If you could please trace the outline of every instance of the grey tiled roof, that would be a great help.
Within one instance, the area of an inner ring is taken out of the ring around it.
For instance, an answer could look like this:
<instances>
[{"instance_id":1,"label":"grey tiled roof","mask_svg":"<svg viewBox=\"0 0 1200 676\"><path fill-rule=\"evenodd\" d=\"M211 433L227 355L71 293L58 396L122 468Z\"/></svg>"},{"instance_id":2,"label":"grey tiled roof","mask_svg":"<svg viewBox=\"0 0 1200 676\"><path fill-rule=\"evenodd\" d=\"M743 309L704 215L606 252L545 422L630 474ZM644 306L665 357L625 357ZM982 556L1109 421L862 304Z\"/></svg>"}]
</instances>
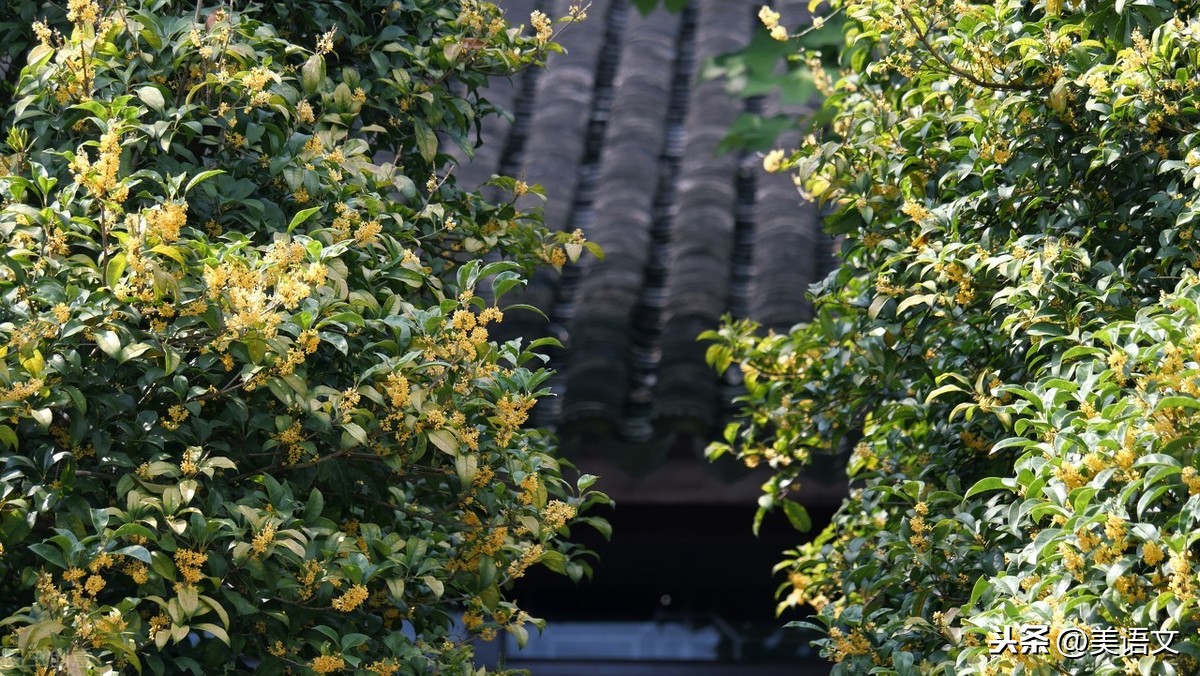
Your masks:
<instances>
[{"instance_id":1,"label":"grey tiled roof","mask_svg":"<svg viewBox=\"0 0 1200 676\"><path fill-rule=\"evenodd\" d=\"M552 384L560 396L537 407L538 422L557 426L569 441L573 429L588 429L587 438L600 443L666 444L673 430L687 430L703 442L726 417L738 374L721 377L706 366L698 333L716 327L723 314L752 318L780 331L808 317L807 287L832 268L831 238L821 232L815 210L801 201L789 177L764 173L759 154L715 152L731 123L744 111L779 110L777 100L732 99L721 81L700 82L698 72L705 60L747 45L758 26L756 15L764 0L695 0L679 15L659 10L644 18L624 0L593 0L585 24L568 28L560 38L568 53L551 57L548 68L490 86L485 97L516 115L512 123L493 117L484 124L484 142L473 159L457 169L459 182L475 186L497 172L541 184L547 191L546 221L551 228L579 229L605 249L606 261L587 259L563 272L540 274L519 299L545 310L550 323L531 313L509 313L504 330L530 337L555 334L569 347L553 356L558 374ZM500 0L513 25L525 23L534 8L555 17L565 14L570 0ZM792 26L804 21L803 2L774 2Z\"/></svg>"}]
</instances>

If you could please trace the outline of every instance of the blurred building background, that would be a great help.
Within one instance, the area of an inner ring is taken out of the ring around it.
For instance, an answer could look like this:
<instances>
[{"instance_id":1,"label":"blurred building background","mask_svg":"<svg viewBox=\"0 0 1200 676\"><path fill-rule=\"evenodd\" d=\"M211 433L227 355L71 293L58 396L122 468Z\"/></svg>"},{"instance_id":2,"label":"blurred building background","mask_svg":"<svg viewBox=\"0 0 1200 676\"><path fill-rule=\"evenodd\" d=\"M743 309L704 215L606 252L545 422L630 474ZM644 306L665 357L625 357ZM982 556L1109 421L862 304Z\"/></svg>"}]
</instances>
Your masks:
<instances>
[{"instance_id":1,"label":"blurred building background","mask_svg":"<svg viewBox=\"0 0 1200 676\"><path fill-rule=\"evenodd\" d=\"M773 611L779 578L770 571L783 552L811 536L794 532L781 514L768 517L758 539L750 532L763 475L729 462L710 464L702 451L731 418L741 383L736 367L721 375L706 366L700 332L717 327L722 316L749 317L779 332L809 317L806 289L833 269L833 246L812 206L802 204L789 176L764 173L759 152L718 152L718 146L740 115L803 112L771 93L749 98L731 97L724 83L699 77L706 64L766 36L756 16L764 0L693 0L679 13L640 14L628 0L592 0L585 23L568 28L559 40L568 52L551 57L548 68L492 85L485 96L513 114L511 120L492 117L483 125L484 144L456 170L459 182L471 187L499 173L542 185L547 192L546 223L561 230L582 229L608 256L537 276L519 300L542 308L549 321L529 312L507 314L504 337L557 337L565 347L552 353L554 399L539 403L534 422L556 429L566 454L582 471L602 476L596 487L615 498L612 542L582 534L601 557L594 580L577 585L552 575L530 575L517 590L523 608L551 620L550 629L521 652L504 640L491 647L489 659L547 674L827 674L800 630L785 630ZM806 485L803 496L818 529L826 523L845 491L844 476L832 464ZM527 24L530 11L541 10L554 19L567 13L570 0L499 0L513 25ZM789 28L807 23L804 0L776 0L773 5Z\"/></svg>"}]
</instances>

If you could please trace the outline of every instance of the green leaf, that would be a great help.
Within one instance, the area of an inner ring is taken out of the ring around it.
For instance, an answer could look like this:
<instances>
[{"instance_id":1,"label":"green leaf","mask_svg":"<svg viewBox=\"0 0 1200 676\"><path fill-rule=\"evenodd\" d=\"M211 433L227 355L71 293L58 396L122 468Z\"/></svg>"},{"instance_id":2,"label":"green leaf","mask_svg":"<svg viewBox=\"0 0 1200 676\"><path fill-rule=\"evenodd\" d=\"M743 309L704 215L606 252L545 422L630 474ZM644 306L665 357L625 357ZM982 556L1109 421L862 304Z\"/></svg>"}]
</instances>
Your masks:
<instances>
[{"instance_id":1,"label":"green leaf","mask_svg":"<svg viewBox=\"0 0 1200 676\"><path fill-rule=\"evenodd\" d=\"M1004 490L1015 491L1016 488L1014 479L994 476L990 476L982 479L975 483L964 495L964 499L968 499L976 495L986 492L997 490Z\"/></svg>"},{"instance_id":2,"label":"green leaf","mask_svg":"<svg viewBox=\"0 0 1200 676\"><path fill-rule=\"evenodd\" d=\"M10 450L17 450L19 446L19 440L14 430L10 427L6 425L0 425L0 443L1 443Z\"/></svg>"},{"instance_id":3,"label":"green leaf","mask_svg":"<svg viewBox=\"0 0 1200 676\"><path fill-rule=\"evenodd\" d=\"M539 558L539 562L552 571L559 574L566 574L566 566L567 562L566 558L561 552L554 550L546 550Z\"/></svg>"},{"instance_id":4,"label":"green leaf","mask_svg":"<svg viewBox=\"0 0 1200 676\"><path fill-rule=\"evenodd\" d=\"M43 429L47 430L51 427L53 420L53 416L52 411L48 408L34 409L29 413L33 418Z\"/></svg>"},{"instance_id":5,"label":"green leaf","mask_svg":"<svg viewBox=\"0 0 1200 676\"><path fill-rule=\"evenodd\" d=\"M28 549L32 552L61 570L66 570L68 566L61 550L55 545L47 543L36 543L28 546Z\"/></svg>"},{"instance_id":6,"label":"green leaf","mask_svg":"<svg viewBox=\"0 0 1200 676\"><path fill-rule=\"evenodd\" d=\"M312 216L318 213L322 210L322 206L317 206L304 209L296 213L291 220L288 226L287 230L290 234L295 228L311 219Z\"/></svg>"},{"instance_id":7,"label":"green leaf","mask_svg":"<svg viewBox=\"0 0 1200 676\"><path fill-rule=\"evenodd\" d=\"M192 586L182 586L176 593L176 597L184 614L184 619L190 619L196 612L199 608L199 595L196 589Z\"/></svg>"},{"instance_id":8,"label":"green leaf","mask_svg":"<svg viewBox=\"0 0 1200 676\"><path fill-rule=\"evenodd\" d=\"M199 184L216 176L226 173L224 170L218 169L211 169L209 170L201 171L192 177L185 188L184 194L186 194Z\"/></svg>"},{"instance_id":9,"label":"green leaf","mask_svg":"<svg viewBox=\"0 0 1200 676\"><path fill-rule=\"evenodd\" d=\"M16 630L17 638L17 648L24 653L34 650L43 644L46 640L63 632L66 628L64 624L56 620L44 620Z\"/></svg>"},{"instance_id":10,"label":"green leaf","mask_svg":"<svg viewBox=\"0 0 1200 676\"><path fill-rule=\"evenodd\" d=\"M127 265L127 261L125 253L117 253L107 262L105 273L105 282L110 289L116 288L120 282L124 271Z\"/></svg>"},{"instance_id":11,"label":"green leaf","mask_svg":"<svg viewBox=\"0 0 1200 676\"><path fill-rule=\"evenodd\" d=\"M1196 410L1200 409L1200 399L1184 396L1169 396L1161 398L1154 408L1155 413L1164 409L1172 409L1176 408Z\"/></svg>"},{"instance_id":12,"label":"green leaf","mask_svg":"<svg viewBox=\"0 0 1200 676\"><path fill-rule=\"evenodd\" d=\"M174 565L170 557L160 551L156 550L151 553L151 566L152 570L164 579L173 582L176 580L176 573Z\"/></svg>"},{"instance_id":13,"label":"green leaf","mask_svg":"<svg viewBox=\"0 0 1200 676\"><path fill-rule=\"evenodd\" d=\"M934 389L925 399L925 403L928 404L945 394L953 392L966 392L969 390L954 384L946 384Z\"/></svg>"},{"instance_id":14,"label":"green leaf","mask_svg":"<svg viewBox=\"0 0 1200 676\"><path fill-rule=\"evenodd\" d=\"M458 440L450 430L443 429L430 430L426 433L429 439L438 449L451 456L457 456L460 445Z\"/></svg>"},{"instance_id":15,"label":"green leaf","mask_svg":"<svg viewBox=\"0 0 1200 676\"><path fill-rule=\"evenodd\" d=\"M811 530L812 524L811 519L805 507L801 504L793 500L785 499L782 502L785 513L789 521L794 528L801 532L807 532Z\"/></svg>"},{"instance_id":16,"label":"green leaf","mask_svg":"<svg viewBox=\"0 0 1200 676\"><path fill-rule=\"evenodd\" d=\"M508 632L513 635L518 644L518 648L524 648L528 641L529 636L528 631L524 626L514 623L510 623L505 627Z\"/></svg>"},{"instance_id":17,"label":"green leaf","mask_svg":"<svg viewBox=\"0 0 1200 676\"><path fill-rule=\"evenodd\" d=\"M324 56L315 54L306 61L301 70L301 83L305 94L310 95L314 94L325 80L326 74L326 66Z\"/></svg>"},{"instance_id":18,"label":"green leaf","mask_svg":"<svg viewBox=\"0 0 1200 676\"><path fill-rule=\"evenodd\" d=\"M156 86L144 86L137 89L137 95L143 102L153 110L161 113L165 106L165 100L161 91Z\"/></svg>"},{"instance_id":19,"label":"green leaf","mask_svg":"<svg viewBox=\"0 0 1200 676\"><path fill-rule=\"evenodd\" d=\"M965 608L974 608L986 592L990 590L991 583L987 575L980 575L973 587L972 593L968 602Z\"/></svg>"},{"instance_id":20,"label":"green leaf","mask_svg":"<svg viewBox=\"0 0 1200 676\"><path fill-rule=\"evenodd\" d=\"M445 589L442 581L431 575L427 575L422 578L428 587L432 590L436 597L440 598L444 593Z\"/></svg>"},{"instance_id":21,"label":"green leaf","mask_svg":"<svg viewBox=\"0 0 1200 676\"><path fill-rule=\"evenodd\" d=\"M478 458L475 454L467 453L455 455L455 462L456 472L462 486L469 487L478 473Z\"/></svg>"},{"instance_id":22,"label":"green leaf","mask_svg":"<svg viewBox=\"0 0 1200 676\"><path fill-rule=\"evenodd\" d=\"M207 632L228 646L232 646L229 637L225 629L213 623L198 623L191 626L197 630Z\"/></svg>"},{"instance_id":23,"label":"green leaf","mask_svg":"<svg viewBox=\"0 0 1200 676\"><path fill-rule=\"evenodd\" d=\"M428 163L432 163L436 156L438 145L438 140L436 134L430 125L421 119L414 120L414 127L417 147L422 158Z\"/></svg>"},{"instance_id":24,"label":"green leaf","mask_svg":"<svg viewBox=\"0 0 1200 676\"><path fill-rule=\"evenodd\" d=\"M321 493L317 488L313 488L310 493L305 506L304 515L306 522L310 522L322 516L325 506L325 502Z\"/></svg>"},{"instance_id":25,"label":"green leaf","mask_svg":"<svg viewBox=\"0 0 1200 676\"><path fill-rule=\"evenodd\" d=\"M116 333L110 330L106 330L95 334L97 346L106 354L111 357L117 357L121 350L121 343L119 338Z\"/></svg>"}]
</instances>

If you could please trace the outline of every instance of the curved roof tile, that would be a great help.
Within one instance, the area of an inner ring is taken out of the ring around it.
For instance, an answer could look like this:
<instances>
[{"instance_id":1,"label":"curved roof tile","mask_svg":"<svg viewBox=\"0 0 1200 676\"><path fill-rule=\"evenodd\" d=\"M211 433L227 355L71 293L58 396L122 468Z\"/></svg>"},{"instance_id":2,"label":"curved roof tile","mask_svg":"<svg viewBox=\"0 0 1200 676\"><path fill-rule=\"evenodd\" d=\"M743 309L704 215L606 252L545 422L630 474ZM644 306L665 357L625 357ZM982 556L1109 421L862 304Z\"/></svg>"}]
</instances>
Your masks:
<instances>
[{"instance_id":1,"label":"curved roof tile","mask_svg":"<svg viewBox=\"0 0 1200 676\"><path fill-rule=\"evenodd\" d=\"M748 316L779 331L807 318L810 308L804 293L832 266L832 239L823 233L815 210L801 201L789 176L765 174L758 154L715 152L731 123L743 112L801 112L772 98L746 101L729 97L722 82L699 82L698 73L705 60L744 47L759 28L756 15L763 0L693 0L681 15L658 11L642 17L624 0L594 0L585 26L571 27L560 37L567 53L552 55L548 69L495 84L484 94L496 104L516 112L515 122L489 121L484 124L485 144L457 173L466 184L505 172L542 185L547 191L546 220L552 229L579 229L606 249L606 261L585 260L560 275L539 273L519 300L540 307L551 319L512 313L503 326L509 334L556 335L568 345L551 356L558 372L551 385L561 397L536 409L539 423L586 430L586 439L633 444L679 444L675 429L697 431L706 439L728 411L728 400L739 379L717 375L704 363L705 344L695 341L699 332L716 327L722 315ZM525 23L536 4L553 17L565 13L570 1L499 0L514 24ZM789 26L804 23L806 0L774 2ZM785 137L780 144L794 147L799 138Z\"/></svg>"}]
</instances>

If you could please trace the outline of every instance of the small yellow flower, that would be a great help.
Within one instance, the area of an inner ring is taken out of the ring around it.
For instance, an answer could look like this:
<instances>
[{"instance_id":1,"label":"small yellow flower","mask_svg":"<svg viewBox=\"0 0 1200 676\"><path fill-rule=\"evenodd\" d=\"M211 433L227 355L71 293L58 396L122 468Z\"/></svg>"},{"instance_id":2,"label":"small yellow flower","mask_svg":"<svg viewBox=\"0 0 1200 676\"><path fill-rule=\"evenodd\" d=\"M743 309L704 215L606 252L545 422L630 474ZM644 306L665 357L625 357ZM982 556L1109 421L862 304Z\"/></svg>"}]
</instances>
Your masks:
<instances>
[{"instance_id":1,"label":"small yellow flower","mask_svg":"<svg viewBox=\"0 0 1200 676\"><path fill-rule=\"evenodd\" d=\"M98 575L90 575L84 585L85 592L93 596L99 593L106 585L106 581Z\"/></svg>"},{"instance_id":2,"label":"small yellow flower","mask_svg":"<svg viewBox=\"0 0 1200 676\"><path fill-rule=\"evenodd\" d=\"M256 556L265 552L268 546L275 540L276 532L274 525L269 524L252 539L252 548Z\"/></svg>"},{"instance_id":3,"label":"small yellow flower","mask_svg":"<svg viewBox=\"0 0 1200 676\"><path fill-rule=\"evenodd\" d=\"M763 167L765 171L773 173L779 171L782 167L785 154L783 150L776 149L769 152L763 159Z\"/></svg>"},{"instance_id":4,"label":"small yellow flower","mask_svg":"<svg viewBox=\"0 0 1200 676\"><path fill-rule=\"evenodd\" d=\"M336 26L321 36L317 43L316 52L318 55L322 55L330 53L333 51L333 39L337 31L337 27Z\"/></svg>"},{"instance_id":5,"label":"small yellow flower","mask_svg":"<svg viewBox=\"0 0 1200 676\"><path fill-rule=\"evenodd\" d=\"M1164 553L1161 547L1156 542L1146 542L1143 548L1143 558L1147 565L1152 566L1157 566L1164 558Z\"/></svg>"},{"instance_id":6,"label":"small yellow flower","mask_svg":"<svg viewBox=\"0 0 1200 676\"><path fill-rule=\"evenodd\" d=\"M540 11L534 11L530 17L530 22L536 33L536 39L539 44L543 44L549 41L553 33L552 25L546 14Z\"/></svg>"},{"instance_id":7,"label":"small yellow flower","mask_svg":"<svg viewBox=\"0 0 1200 676\"><path fill-rule=\"evenodd\" d=\"M40 43L44 46L50 46L52 40L53 34L50 28L44 23L40 21L36 21L32 25L33 30Z\"/></svg>"},{"instance_id":8,"label":"small yellow flower","mask_svg":"<svg viewBox=\"0 0 1200 676\"><path fill-rule=\"evenodd\" d=\"M100 13L100 9L95 0L69 0L68 5L68 12L67 16L68 20L80 25L86 25L95 24L99 17Z\"/></svg>"},{"instance_id":9,"label":"small yellow flower","mask_svg":"<svg viewBox=\"0 0 1200 676\"><path fill-rule=\"evenodd\" d=\"M296 107L297 120L302 123L307 124L312 124L315 120L315 115L312 106L307 101L301 100Z\"/></svg>"},{"instance_id":10,"label":"small yellow flower","mask_svg":"<svg viewBox=\"0 0 1200 676\"><path fill-rule=\"evenodd\" d=\"M769 6L763 5L758 14L759 19L768 30L772 30L778 26L781 15L779 12L773 11Z\"/></svg>"},{"instance_id":11,"label":"small yellow flower","mask_svg":"<svg viewBox=\"0 0 1200 676\"><path fill-rule=\"evenodd\" d=\"M345 663L343 659L340 655L323 655L315 658L310 662L310 668L315 672L319 674L331 673L343 670L345 667Z\"/></svg>"},{"instance_id":12,"label":"small yellow flower","mask_svg":"<svg viewBox=\"0 0 1200 676\"><path fill-rule=\"evenodd\" d=\"M135 561L124 567L124 571L137 585L145 584L149 579L147 567L142 562Z\"/></svg>"},{"instance_id":13,"label":"small yellow flower","mask_svg":"<svg viewBox=\"0 0 1200 676\"><path fill-rule=\"evenodd\" d=\"M367 588L363 585L354 585L341 596L332 602L332 607L336 610L347 613L351 612L365 601L369 595Z\"/></svg>"}]
</instances>

